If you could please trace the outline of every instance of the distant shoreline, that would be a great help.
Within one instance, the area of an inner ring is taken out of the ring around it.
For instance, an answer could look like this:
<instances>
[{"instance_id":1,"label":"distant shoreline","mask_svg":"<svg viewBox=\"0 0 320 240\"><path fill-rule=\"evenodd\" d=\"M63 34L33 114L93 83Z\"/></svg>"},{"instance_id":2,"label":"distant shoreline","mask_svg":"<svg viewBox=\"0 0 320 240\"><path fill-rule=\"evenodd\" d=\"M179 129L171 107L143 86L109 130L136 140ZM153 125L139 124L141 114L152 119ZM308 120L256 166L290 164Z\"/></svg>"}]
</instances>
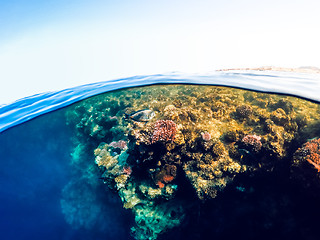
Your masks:
<instances>
[{"instance_id":1,"label":"distant shoreline","mask_svg":"<svg viewBox=\"0 0 320 240\"><path fill-rule=\"evenodd\" d=\"M278 71L289 72L308 73L320 73L320 68L314 67L308 67L290 68L279 67L271 66L263 66L265 67L251 68L238 68L222 69L216 70L219 71L229 71L238 70L242 70L247 71L245 70L266 71Z\"/></svg>"}]
</instances>

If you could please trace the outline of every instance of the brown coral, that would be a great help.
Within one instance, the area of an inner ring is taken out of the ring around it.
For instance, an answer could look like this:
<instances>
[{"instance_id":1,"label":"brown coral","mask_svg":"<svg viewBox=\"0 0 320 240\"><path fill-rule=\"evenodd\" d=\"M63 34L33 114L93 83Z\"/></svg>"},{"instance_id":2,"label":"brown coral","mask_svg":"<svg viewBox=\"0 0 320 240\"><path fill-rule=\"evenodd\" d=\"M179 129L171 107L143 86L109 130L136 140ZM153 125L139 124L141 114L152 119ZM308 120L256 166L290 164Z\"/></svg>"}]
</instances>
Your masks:
<instances>
[{"instance_id":1,"label":"brown coral","mask_svg":"<svg viewBox=\"0 0 320 240\"><path fill-rule=\"evenodd\" d=\"M236 109L236 114L240 119L247 118L251 116L253 112L251 106L247 105L240 105L242 106L238 106Z\"/></svg>"}]
</instances>

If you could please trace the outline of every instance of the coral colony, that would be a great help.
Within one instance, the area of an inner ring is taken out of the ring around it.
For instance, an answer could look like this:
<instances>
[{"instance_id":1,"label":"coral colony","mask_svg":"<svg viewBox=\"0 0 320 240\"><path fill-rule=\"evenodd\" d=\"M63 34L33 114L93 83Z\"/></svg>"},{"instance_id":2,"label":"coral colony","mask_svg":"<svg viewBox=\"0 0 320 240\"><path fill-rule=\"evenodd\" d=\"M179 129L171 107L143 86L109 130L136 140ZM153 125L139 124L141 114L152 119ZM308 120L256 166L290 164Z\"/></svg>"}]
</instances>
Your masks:
<instances>
[{"instance_id":1,"label":"coral colony","mask_svg":"<svg viewBox=\"0 0 320 240\"><path fill-rule=\"evenodd\" d=\"M132 236L137 239L156 239L185 222L190 221L190 217L199 205L215 199L227 189L247 194L246 189L241 181L266 173L270 174L283 168L291 172L293 181L308 182L320 185L318 172L320 172L320 138L310 131L317 125L318 107L313 103L297 98L253 92L229 88L209 86L155 86L133 89L127 89L98 96L78 103L67 114L68 124L75 129L77 139L75 151L72 156L74 164L87 162L88 166L85 175L99 177L103 183L118 194L125 209L131 209L136 223L131 228ZM82 209L64 210L64 213L70 215ZM63 206L77 206L77 201ZM87 158L81 156L84 152L88 154Z\"/></svg>"},{"instance_id":2,"label":"coral colony","mask_svg":"<svg viewBox=\"0 0 320 240\"><path fill-rule=\"evenodd\" d=\"M303 162L307 162L313 166L319 173L320 171L320 138L316 139L313 139L304 144L303 145L302 147L297 150L294 157L295 157L295 160Z\"/></svg>"},{"instance_id":3,"label":"coral colony","mask_svg":"<svg viewBox=\"0 0 320 240\"><path fill-rule=\"evenodd\" d=\"M157 120L154 125L154 130L151 139L151 143L155 143L160 141L167 142L172 141L174 138L177 131L177 127L175 123L173 121L169 120Z\"/></svg>"},{"instance_id":4,"label":"coral colony","mask_svg":"<svg viewBox=\"0 0 320 240\"><path fill-rule=\"evenodd\" d=\"M121 150L125 150L123 149L127 148L127 143L125 141L121 140L117 141L114 141L109 144L109 146L115 148L119 148Z\"/></svg>"},{"instance_id":5,"label":"coral colony","mask_svg":"<svg viewBox=\"0 0 320 240\"><path fill-rule=\"evenodd\" d=\"M204 141L209 141L211 138L210 132L209 134L206 130L205 132L203 132L202 131L201 136Z\"/></svg>"},{"instance_id":6,"label":"coral colony","mask_svg":"<svg viewBox=\"0 0 320 240\"><path fill-rule=\"evenodd\" d=\"M260 151L262 146L261 139L261 137L256 135L248 135L244 136L242 140L241 140L244 145L251 148L256 152Z\"/></svg>"}]
</instances>

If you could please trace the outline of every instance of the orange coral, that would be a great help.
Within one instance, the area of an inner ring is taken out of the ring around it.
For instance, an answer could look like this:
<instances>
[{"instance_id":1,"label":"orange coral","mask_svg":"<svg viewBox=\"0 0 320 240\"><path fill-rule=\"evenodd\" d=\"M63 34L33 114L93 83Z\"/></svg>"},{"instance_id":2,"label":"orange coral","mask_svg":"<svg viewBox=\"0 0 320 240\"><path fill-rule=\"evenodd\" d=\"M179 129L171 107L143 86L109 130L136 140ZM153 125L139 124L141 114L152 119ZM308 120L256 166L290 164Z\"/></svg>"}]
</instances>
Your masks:
<instances>
[{"instance_id":1,"label":"orange coral","mask_svg":"<svg viewBox=\"0 0 320 240\"><path fill-rule=\"evenodd\" d=\"M163 188L165 186L164 183L163 183L160 181L158 181L157 184L159 187L159 188Z\"/></svg>"},{"instance_id":2,"label":"orange coral","mask_svg":"<svg viewBox=\"0 0 320 240\"><path fill-rule=\"evenodd\" d=\"M168 183L174 180L174 177L169 175L166 175L162 177L162 181L159 181L155 184L159 186L159 188L162 188L166 185L163 183Z\"/></svg>"},{"instance_id":3,"label":"orange coral","mask_svg":"<svg viewBox=\"0 0 320 240\"><path fill-rule=\"evenodd\" d=\"M162 178L165 183L167 183L171 182L174 178L175 177L168 175L164 175L166 176L162 176L164 177Z\"/></svg>"},{"instance_id":4,"label":"orange coral","mask_svg":"<svg viewBox=\"0 0 320 240\"><path fill-rule=\"evenodd\" d=\"M175 165L171 165L167 164L158 172L157 172L155 176L154 176L156 184L157 185L161 188L163 188L165 184L170 182L174 180L176 176L176 171L177 169Z\"/></svg>"}]
</instances>

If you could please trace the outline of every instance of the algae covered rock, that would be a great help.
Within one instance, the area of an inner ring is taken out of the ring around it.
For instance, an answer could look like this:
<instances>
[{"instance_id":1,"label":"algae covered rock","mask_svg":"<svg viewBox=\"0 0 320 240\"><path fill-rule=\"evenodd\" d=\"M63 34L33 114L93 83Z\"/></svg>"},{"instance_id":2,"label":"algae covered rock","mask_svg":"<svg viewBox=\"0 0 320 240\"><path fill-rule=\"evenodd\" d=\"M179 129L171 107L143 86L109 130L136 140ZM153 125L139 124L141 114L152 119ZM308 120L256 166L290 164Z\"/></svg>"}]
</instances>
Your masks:
<instances>
[{"instance_id":1,"label":"algae covered rock","mask_svg":"<svg viewBox=\"0 0 320 240\"><path fill-rule=\"evenodd\" d=\"M180 225L184 218L184 210L182 205L173 203L168 202L164 203L151 206L146 207L142 205L137 206L134 211L135 213L135 220L138 225L132 228L132 233L136 239L147 239L152 240L157 239L159 234L171 229Z\"/></svg>"}]
</instances>

